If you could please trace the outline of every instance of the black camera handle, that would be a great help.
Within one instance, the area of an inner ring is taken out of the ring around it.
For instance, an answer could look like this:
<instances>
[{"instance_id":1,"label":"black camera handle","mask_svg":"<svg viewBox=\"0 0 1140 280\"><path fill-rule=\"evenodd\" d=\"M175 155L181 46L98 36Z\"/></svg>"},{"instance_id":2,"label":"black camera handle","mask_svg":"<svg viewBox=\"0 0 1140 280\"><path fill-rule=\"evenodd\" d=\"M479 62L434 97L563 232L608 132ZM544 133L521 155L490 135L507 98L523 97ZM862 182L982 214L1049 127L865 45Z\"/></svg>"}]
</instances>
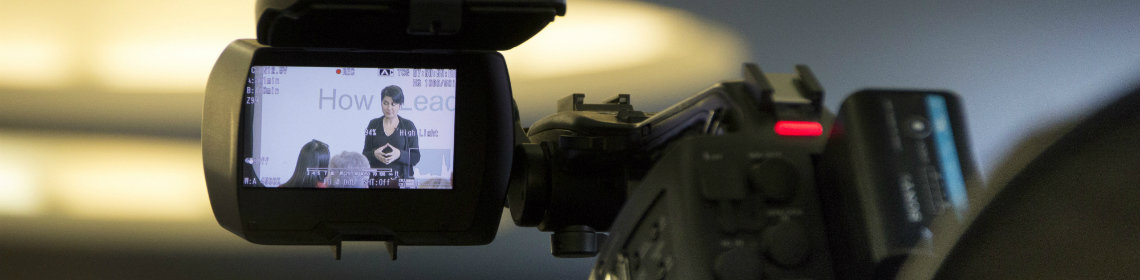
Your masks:
<instances>
[{"instance_id":1,"label":"black camera handle","mask_svg":"<svg viewBox=\"0 0 1140 280\"><path fill-rule=\"evenodd\" d=\"M343 0L259 0L256 5L257 37L259 43L276 47L345 48L385 50L507 50L519 45L539 32L556 17L566 14L566 4L564 0L373 0L364 1Z\"/></svg>"}]
</instances>

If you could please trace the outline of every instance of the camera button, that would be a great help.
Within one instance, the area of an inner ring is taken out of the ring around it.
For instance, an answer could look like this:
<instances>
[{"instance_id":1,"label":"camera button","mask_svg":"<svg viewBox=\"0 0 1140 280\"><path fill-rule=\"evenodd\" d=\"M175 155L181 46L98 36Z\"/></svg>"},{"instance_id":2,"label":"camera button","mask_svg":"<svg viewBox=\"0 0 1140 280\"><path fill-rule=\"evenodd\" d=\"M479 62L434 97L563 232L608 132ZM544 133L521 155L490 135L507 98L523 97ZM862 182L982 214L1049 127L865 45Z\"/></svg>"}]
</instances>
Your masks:
<instances>
[{"instance_id":1,"label":"camera button","mask_svg":"<svg viewBox=\"0 0 1140 280\"><path fill-rule=\"evenodd\" d=\"M930 122L926 119L919 116L915 116L907 119L902 125L903 126L904 134L912 138L919 139L925 138L931 134L932 128Z\"/></svg>"},{"instance_id":2,"label":"camera button","mask_svg":"<svg viewBox=\"0 0 1140 280\"><path fill-rule=\"evenodd\" d=\"M802 226L794 222L784 222L769 228L764 235L764 243L767 244L765 253L768 258L777 264L784 267L792 267L797 266L807 260L810 254L811 243L805 238L807 232Z\"/></svg>"},{"instance_id":3,"label":"camera button","mask_svg":"<svg viewBox=\"0 0 1140 280\"><path fill-rule=\"evenodd\" d=\"M747 247L737 247L721 253L715 258L714 271L717 279L731 280L742 279L761 279L763 271L763 262L760 258L759 254L755 249Z\"/></svg>"},{"instance_id":4,"label":"camera button","mask_svg":"<svg viewBox=\"0 0 1140 280\"><path fill-rule=\"evenodd\" d=\"M794 197L798 179L796 170L790 163L783 159L779 158L770 158L757 163L752 164L747 171L748 180L752 188L760 192L767 201L779 203L786 203L791 201Z\"/></svg>"},{"instance_id":5,"label":"camera button","mask_svg":"<svg viewBox=\"0 0 1140 280\"><path fill-rule=\"evenodd\" d=\"M720 151L702 151L696 157L699 165L697 174L717 174L708 176L700 176L699 181L700 190L702 195L705 199L718 201L723 200L733 200L737 201L745 199L748 193L748 188L745 181L742 179L743 175L740 160L738 160L728 153Z\"/></svg>"}]
</instances>

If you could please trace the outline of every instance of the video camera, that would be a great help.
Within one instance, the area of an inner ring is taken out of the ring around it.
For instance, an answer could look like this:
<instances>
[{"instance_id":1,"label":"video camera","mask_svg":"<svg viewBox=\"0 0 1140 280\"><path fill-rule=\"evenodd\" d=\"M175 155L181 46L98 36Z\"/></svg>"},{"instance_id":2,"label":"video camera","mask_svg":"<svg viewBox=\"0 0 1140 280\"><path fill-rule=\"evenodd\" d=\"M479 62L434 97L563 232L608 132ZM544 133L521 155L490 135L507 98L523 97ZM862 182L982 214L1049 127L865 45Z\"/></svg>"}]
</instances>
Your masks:
<instances>
[{"instance_id":1,"label":"video camera","mask_svg":"<svg viewBox=\"0 0 1140 280\"><path fill-rule=\"evenodd\" d=\"M868 90L851 95L836 116L821 105L825 91L807 66L797 66L795 74L766 74L753 64L744 64L742 80L721 82L661 112L635 111L629 95L619 95L600 104L587 104L581 93L558 100L558 112L523 129L514 105L506 65L498 51L514 48L566 11L565 2L557 0L259 0L257 6L257 40L236 40L221 54L209 78L203 116L203 159L211 204L219 225L253 243L277 245L333 245L338 255L342 241L384 241L395 260L397 245L480 245L493 241L504 205L516 223L552 233L552 254L563 257L598 257L591 279L827 278L866 278L891 274L902 258L923 254L937 236L927 228L935 215L961 215L968 205L965 194L977 181L957 96L940 90Z\"/></svg>"}]
</instances>

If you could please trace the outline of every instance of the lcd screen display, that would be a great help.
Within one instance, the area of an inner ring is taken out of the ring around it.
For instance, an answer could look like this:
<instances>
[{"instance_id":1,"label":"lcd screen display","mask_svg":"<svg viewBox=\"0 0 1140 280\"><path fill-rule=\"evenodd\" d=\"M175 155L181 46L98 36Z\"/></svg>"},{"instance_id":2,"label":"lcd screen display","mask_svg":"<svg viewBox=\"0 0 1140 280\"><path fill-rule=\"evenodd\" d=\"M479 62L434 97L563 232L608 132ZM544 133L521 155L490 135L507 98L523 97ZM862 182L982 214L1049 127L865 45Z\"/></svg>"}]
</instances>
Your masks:
<instances>
[{"instance_id":1,"label":"lcd screen display","mask_svg":"<svg viewBox=\"0 0 1140 280\"><path fill-rule=\"evenodd\" d=\"M264 66L254 66L250 68L243 98L242 125L243 157L241 183L244 187L322 189L451 189L455 134L456 80L457 71L453 69Z\"/></svg>"}]
</instances>

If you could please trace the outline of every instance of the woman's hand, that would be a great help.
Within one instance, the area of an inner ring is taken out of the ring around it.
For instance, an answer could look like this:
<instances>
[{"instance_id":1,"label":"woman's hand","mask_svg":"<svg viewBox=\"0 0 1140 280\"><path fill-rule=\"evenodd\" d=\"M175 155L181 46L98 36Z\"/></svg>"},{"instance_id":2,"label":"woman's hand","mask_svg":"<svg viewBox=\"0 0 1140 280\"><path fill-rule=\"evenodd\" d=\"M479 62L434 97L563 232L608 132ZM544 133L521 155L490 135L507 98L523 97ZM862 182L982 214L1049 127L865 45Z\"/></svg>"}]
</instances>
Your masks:
<instances>
[{"instance_id":1,"label":"woman's hand","mask_svg":"<svg viewBox=\"0 0 1140 280\"><path fill-rule=\"evenodd\" d=\"M385 164L388 164L386 153L382 151L387 147L391 145L390 144L386 144L386 145L376 148L373 153L375 158L376 158L380 161Z\"/></svg>"},{"instance_id":2,"label":"woman's hand","mask_svg":"<svg viewBox=\"0 0 1140 280\"><path fill-rule=\"evenodd\" d=\"M401 152L400 150L393 146L391 147L392 151L390 153L386 154L385 164L390 164L400 158Z\"/></svg>"},{"instance_id":3,"label":"woman's hand","mask_svg":"<svg viewBox=\"0 0 1140 280\"><path fill-rule=\"evenodd\" d=\"M400 158L401 152L398 148L390 145L389 143L374 150L374 156L379 160L385 164L390 164ZM391 150L385 154L384 150Z\"/></svg>"}]
</instances>

